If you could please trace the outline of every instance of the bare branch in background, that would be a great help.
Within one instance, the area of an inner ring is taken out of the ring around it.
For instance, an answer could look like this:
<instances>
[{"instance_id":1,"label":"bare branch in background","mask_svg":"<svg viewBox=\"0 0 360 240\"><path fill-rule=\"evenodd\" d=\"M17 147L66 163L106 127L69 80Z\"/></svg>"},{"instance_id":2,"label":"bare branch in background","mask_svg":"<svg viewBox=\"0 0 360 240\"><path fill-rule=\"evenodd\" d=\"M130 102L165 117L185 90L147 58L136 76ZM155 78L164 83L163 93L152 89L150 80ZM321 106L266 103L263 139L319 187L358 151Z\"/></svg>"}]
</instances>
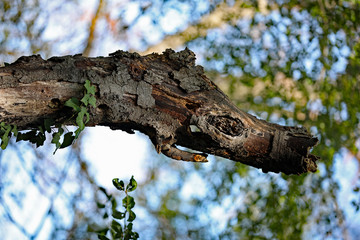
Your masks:
<instances>
[{"instance_id":1,"label":"bare branch in background","mask_svg":"<svg viewBox=\"0 0 360 240\"><path fill-rule=\"evenodd\" d=\"M88 31L89 35L87 39L87 44L83 52L84 57L85 56L89 56L91 51L93 47L93 43L95 39L95 32L98 21L101 15L101 13L105 5L105 1L103 0L99 0L99 3L96 12L91 21Z\"/></svg>"},{"instance_id":2,"label":"bare branch in background","mask_svg":"<svg viewBox=\"0 0 360 240\"><path fill-rule=\"evenodd\" d=\"M148 54L153 52L160 53L166 49L169 48L175 49L181 46L190 41L207 35L209 30L221 27L228 21L232 21L234 22L242 18L252 18L256 11L256 9L247 7L243 1L236 1L233 6L230 6L226 3L222 3L217 6L214 11L205 16L196 24L192 25L188 27L183 31L175 34L166 36L161 42L153 46L151 46L146 50L139 53L143 55Z\"/></svg>"}]
</instances>

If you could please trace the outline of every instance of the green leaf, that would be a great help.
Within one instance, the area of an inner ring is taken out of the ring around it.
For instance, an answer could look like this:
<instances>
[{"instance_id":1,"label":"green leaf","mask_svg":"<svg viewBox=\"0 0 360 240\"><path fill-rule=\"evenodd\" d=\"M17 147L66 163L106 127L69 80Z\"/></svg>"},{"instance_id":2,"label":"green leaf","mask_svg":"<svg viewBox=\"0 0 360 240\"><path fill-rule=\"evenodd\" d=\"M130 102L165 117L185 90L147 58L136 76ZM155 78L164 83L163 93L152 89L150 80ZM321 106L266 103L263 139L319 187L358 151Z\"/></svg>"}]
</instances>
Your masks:
<instances>
[{"instance_id":1,"label":"green leaf","mask_svg":"<svg viewBox=\"0 0 360 240\"><path fill-rule=\"evenodd\" d=\"M11 133L11 125L4 125L6 126L2 126L0 127L5 128L5 131L1 138L2 142L1 143L1 147L4 151L5 150L8 144L9 140L11 136L11 134L9 138L9 133Z\"/></svg>"},{"instance_id":2,"label":"green leaf","mask_svg":"<svg viewBox=\"0 0 360 240\"><path fill-rule=\"evenodd\" d=\"M119 212L121 211L113 210L112 216L117 219L121 219L125 218L125 213Z\"/></svg>"},{"instance_id":3,"label":"green leaf","mask_svg":"<svg viewBox=\"0 0 360 240\"><path fill-rule=\"evenodd\" d=\"M82 130L85 128L85 124L89 121L89 113L88 113L86 108L82 106L80 109L80 113L79 111L77 118L76 119L77 126ZM84 123L84 117L86 114L86 120Z\"/></svg>"},{"instance_id":4,"label":"green leaf","mask_svg":"<svg viewBox=\"0 0 360 240\"><path fill-rule=\"evenodd\" d=\"M21 141L29 141L34 138L36 137L36 131L34 130L30 130L32 131L29 131L25 133L18 133L18 135L16 141L16 142Z\"/></svg>"},{"instance_id":5,"label":"green leaf","mask_svg":"<svg viewBox=\"0 0 360 240\"><path fill-rule=\"evenodd\" d=\"M46 139L45 134L42 133L35 130L32 130L25 133L18 133L16 141L28 141L34 144L36 144L36 147L38 147L44 144L44 142Z\"/></svg>"},{"instance_id":6,"label":"green leaf","mask_svg":"<svg viewBox=\"0 0 360 240\"><path fill-rule=\"evenodd\" d=\"M113 184L118 190L123 191L124 191L125 187L124 186L124 182L121 180L120 182L118 178L114 178L112 181Z\"/></svg>"},{"instance_id":7,"label":"green leaf","mask_svg":"<svg viewBox=\"0 0 360 240\"><path fill-rule=\"evenodd\" d=\"M5 150L8 144L9 140L8 136L3 135L2 139L0 140L2 140L1 143L1 149Z\"/></svg>"},{"instance_id":8,"label":"green leaf","mask_svg":"<svg viewBox=\"0 0 360 240\"><path fill-rule=\"evenodd\" d=\"M137 183L133 176L132 176L129 183L126 188L128 192L130 192L134 191L137 187Z\"/></svg>"},{"instance_id":9,"label":"green leaf","mask_svg":"<svg viewBox=\"0 0 360 240\"><path fill-rule=\"evenodd\" d=\"M130 240L131 238L131 232L127 231L126 232L124 238L124 240Z\"/></svg>"},{"instance_id":10,"label":"green leaf","mask_svg":"<svg viewBox=\"0 0 360 240\"><path fill-rule=\"evenodd\" d=\"M135 203L134 198L128 195L129 196L124 197L123 202L123 207L124 207L128 210L134 207L135 205Z\"/></svg>"},{"instance_id":11,"label":"green leaf","mask_svg":"<svg viewBox=\"0 0 360 240\"><path fill-rule=\"evenodd\" d=\"M75 138L75 136L73 136L73 132L69 132L65 134L64 137L63 143L61 144L60 148L65 148L71 145L73 142Z\"/></svg>"},{"instance_id":12,"label":"green leaf","mask_svg":"<svg viewBox=\"0 0 360 240\"><path fill-rule=\"evenodd\" d=\"M82 106L80 111L77 116L76 121L76 125L77 123L78 128L75 132L75 139L77 139L80 133L85 129L85 125L89 120L89 113L88 113L86 108ZM86 114L86 120L84 123L84 117Z\"/></svg>"},{"instance_id":13,"label":"green leaf","mask_svg":"<svg viewBox=\"0 0 360 240\"><path fill-rule=\"evenodd\" d=\"M105 204L99 203L101 202L96 202L97 206L97 207L103 209L101 208L105 208Z\"/></svg>"},{"instance_id":14,"label":"green leaf","mask_svg":"<svg viewBox=\"0 0 360 240\"><path fill-rule=\"evenodd\" d=\"M60 144L59 140L60 142L60 138L62 134L63 133L57 132L52 134L53 137L51 143L53 143L57 145L58 143L60 148Z\"/></svg>"},{"instance_id":15,"label":"green leaf","mask_svg":"<svg viewBox=\"0 0 360 240\"><path fill-rule=\"evenodd\" d=\"M134 239L138 239L139 238L139 234L137 232L133 232L132 235L133 240Z\"/></svg>"},{"instance_id":16,"label":"green leaf","mask_svg":"<svg viewBox=\"0 0 360 240\"><path fill-rule=\"evenodd\" d=\"M86 80L85 84L84 85L86 90L86 94L84 96L81 100L81 102L83 102L85 106L89 106L87 105L90 104L94 107L96 107L96 98L94 97L95 95L95 86L93 86L91 85L89 80Z\"/></svg>"},{"instance_id":17,"label":"green leaf","mask_svg":"<svg viewBox=\"0 0 360 240\"><path fill-rule=\"evenodd\" d=\"M123 230L122 227L117 221L113 220L111 224L111 228L115 231L116 235L116 237L120 237L122 234ZM120 236L118 236L119 234Z\"/></svg>"},{"instance_id":18,"label":"green leaf","mask_svg":"<svg viewBox=\"0 0 360 240\"><path fill-rule=\"evenodd\" d=\"M39 132L43 134L45 134L45 132L42 126L38 126Z\"/></svg>"},{"instance_id":19,"label":"green leaf","mask_svg":"<svg viewBox=\"0 0 360 240\"><path fill-rule=\"evenodd\" d=\"M90 81L88 80L86 80L84 85L87 92L88 93L94 95L95 95L95 86L92 86Z\"/></svg>"},{"instance_id":20,"label":"green leaf","mask_svg":"<svg viewBox=\"0 0 360 240\"><path fill-rule=\"evenodd\" d=\"M109 201L111 201L112 209L114 211L116 211L117 203L116 199L114 198L113 198Z\"/></svg>"},{"instance_id":21,"label":"green leaf","mask_svg":"<svg viewBox=\"0 0 360 240\"><path fill-rule=\"evenodd\" d=\"M96 105L96 98L92 96L89 98L89 104L93 106L95 109Z\"/></svg>"},{"instance_id":22,"label":"green leaf","mask_svg":"<svg viewBox=\"0 0 360 240\"><path fill-rule=\"evenodd\" d=\"M60 140L61 135L63 134L64 130L62 127L58 127L58 132L52 134L53 137L51 143L55 144L56 147L53 154L55 154L58 149L59 149L61 145Z\"/></svg>"},{"instance_id":23,"label":"green leaf","mask_svg":"<svg viewBox=\"0 0 360 240\"><path fill-rule=\"evenodd\" d=\"M133 224L131 223L130 222L127 226L127 231L128 229L131 233L132 230Z\"/></svg>"},{"instance_id":24,"label":"green leaf","mask_svg":"<svg viewBox=\"0 0 360 240\"><path fill-rule=\"evenodd\" d=\"M98 238L101 240L111 240L104 235L100 235L99 233Z\"/></svg>"},{"instance_id":25,"label":"green leaf","mask_svg":"<svg viewBox=\"0 0 360 240\"><path fill-rule=\"evenodd\" d=\"M46 139L45 134L41 132L39 132L37 133L35 138L30 140L31 143L35 143L37 148L38 147L39 147L43 145Z\"/></svg>"},{"instance_id":26,"label":"green leaf","mask_svg":"<svg viewBox=\"0 0 360 240\"><path fill-rule=\"evenodd\" d=\"M15 137L17 137L18 133L17 127L15 124L11 131L13 132Z\"/></svg>"},{"instance_id":27,"label":"green leaf","mask_svg":"<svg viewBox=\"0 0 360 240\"><path fill-rule=\"evenodd\" d=\"M54 123L55 122L51 119L44 119L44 126L45 130L49 133L51 132L51 127Z\"/></svg>"},{"instance_id":28,"label":"green leaf","mask_svg":"<svg viewBox=\"0 0 360 240\"><path fill-rule=\"evenodd\" d=\"M100 235L106 235L109 229L107 228L103 228L99 230L94 231Z\"/></svg>"},{"instance_id":29,"label":"green leaf","mask_svg":"<svg viewBox=\"0 0 360 240\"><path fill-rule=\"evenodd\" d=\"M131 222L135 220L136 216L136 214L131 210L130 209L129 214L128 221Z\"/></svg>"},{"instance_id":30,"label":"green leaf","mask_svg":"<svg viewBox=\"0 0 360 240\"><path fill-rule=\"evenodd\" d=\"M138 239L139 238L139 234L137 232L133 232L132 235L133 240L134 239Z\"/></svg>"},{"instance_id":31,"label":"green leaf","mask_svg":"<svg viewBox=\"0 0 360 240\"><path fill-rule=\"evenodd\" d=\"M75 130L75 139L77 139L82 131L83 130L79 128Z\"/></svg>"},{"instance_id":32,"label":"green leaf","mask_svg":"<svg viewBox=\"0 0 360 240\"><path fill-rule=\"evenodd\" d=\"M89 102L89 98L90 98L89 94L85 94L81 100L79 100L83 103L84 103L85 106L87 106Z\"/></svg>"},{"instance_id":33,"label":"green leaf","mask_svg":"<svg viewBox=\"0 0 360 240\"><path fill-rule=\"evenodd\" d=\"M138 238L138 234L136 232L132 232L132 230L133 224L131 223L129 223L126 228L125 230L125 234L124 239L136 239Z\"/></svg>"},{"instance_id":34,"label":"green leaf","mask_svg":"<svg viewBox=\"0 0 360 240\"><path fill-rule=\"evenodd\" d=\"M66 101L64 105L72 108L77 112L80 112L81 108L80 110L80 103L78 99L74 97L70 98L70 99Z\"/></svg>"}]
</instances>

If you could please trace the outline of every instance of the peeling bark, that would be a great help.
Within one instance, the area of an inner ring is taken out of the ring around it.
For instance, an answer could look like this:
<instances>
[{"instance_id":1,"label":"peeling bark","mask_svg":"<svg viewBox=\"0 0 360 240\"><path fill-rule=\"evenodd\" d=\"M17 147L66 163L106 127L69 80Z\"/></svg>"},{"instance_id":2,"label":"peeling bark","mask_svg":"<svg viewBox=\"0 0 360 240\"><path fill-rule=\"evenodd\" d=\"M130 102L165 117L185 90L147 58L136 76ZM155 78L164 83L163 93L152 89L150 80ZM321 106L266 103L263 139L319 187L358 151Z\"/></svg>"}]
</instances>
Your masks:
<instances>
[{"instance_id":1,"label":"peeling bark","mask_svg":"<svg viewBox=\"0 0 360 240\"><path fill-rule=\"evenodd\" d=\"M303 128L282 126L266 122L238 109L220 89L204 75L203 67L195 65L195 54L187 49L178 53L168 49L162 55L152 54L144 56L134 53L118 51L107 57L88 58L80 55L57 57L44 60L38 55L20 58L10 65L0 68L0 121L17 125L19 129L29 129L42 123L44 118L52 118L65 124L73 124L68 120L72 111L63 105L71 96L81 98L83 94L83 84L87 78L96 86L97 107L90 110L90 119L89 126L102 125L132 133L137 130L149 136L157 151L173 159L196 162L205 162L207 154L213 154L259 168L266 172L282 172L286 174L300 174L310 171L315 172L317 157L309 153L310 149L317 144L318 140L312 136ZM191 153L178 149L178 145L201 152Z\"/></svg>"}]
</instances>

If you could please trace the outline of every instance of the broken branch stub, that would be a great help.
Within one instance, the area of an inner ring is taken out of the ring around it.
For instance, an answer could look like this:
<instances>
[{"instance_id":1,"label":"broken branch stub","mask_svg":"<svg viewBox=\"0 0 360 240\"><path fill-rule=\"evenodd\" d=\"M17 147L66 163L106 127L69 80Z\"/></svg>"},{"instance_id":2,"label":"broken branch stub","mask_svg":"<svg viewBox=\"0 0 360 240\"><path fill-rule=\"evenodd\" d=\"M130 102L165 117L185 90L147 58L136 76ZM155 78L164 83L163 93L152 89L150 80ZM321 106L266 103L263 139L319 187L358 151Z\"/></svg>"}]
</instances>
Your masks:
<instances>
[{"instance_id":1,"label":"broken branch stub","mask_svg":"<svg viewBox=\"0 0 360 240\"><path fill-rule=\"evenodd\" d=\"M266 122L238 109L216 85L206 77L202 67L195 65L195 54L188 49L178 52L169 49L160 55L155 53L144 56L134 53L118 51L107 57L88 58L80 55L57 57L44 60L39 56L22 57L14 63L0 69L0 121L16 124L21 130L33 127L47 117L62 120L66 124L72 124L65 119L72 114L62 104L71 97L81 97L81 86L88 78L96 87L97 108L90 110L89 126L100 125L109 126L113 129L120 129L131 133L138 130L148 135L158 152L177 160L200 162L207 162L206 154L213 154L259 168L266 172L282 172L286 174L299 174L316 170L316 157L309 152L312 147L316 145L318 140L312 136L303 128L282 126ZM192 153L178 149L176 146L182 146L202 153ZM12 95L17 97L3 98Z\"/></svg>"}]
</instances>

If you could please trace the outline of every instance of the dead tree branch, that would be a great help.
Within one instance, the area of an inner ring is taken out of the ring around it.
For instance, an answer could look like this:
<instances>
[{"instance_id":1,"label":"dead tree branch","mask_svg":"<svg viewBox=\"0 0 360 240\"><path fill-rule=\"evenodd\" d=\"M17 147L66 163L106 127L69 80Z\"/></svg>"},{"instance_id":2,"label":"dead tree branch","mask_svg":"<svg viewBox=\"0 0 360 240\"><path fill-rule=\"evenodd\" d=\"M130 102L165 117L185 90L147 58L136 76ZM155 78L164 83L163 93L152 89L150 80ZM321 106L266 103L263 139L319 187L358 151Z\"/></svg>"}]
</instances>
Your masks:
<instances>
[{"instance_id":1,"label":"dead tree branch","mask_svg":"<svg viewBox=\"0 0 360 240\"><path fill-rule=\"evenodd\" d=\"M134 53L118 51L107 57L88 58L80 55L57 57L44 60L38 55L20 58L15 62L5 67L0 68L0 121L18 125L18 129L27 129L38 126L45 118L51 118L66 124L74 124L68 120L72 110L64 106L64 102L73 96L81 98L85 80L89 79L97 88L97 107L90 110L90 119L89 126L102 125L132 133L137 130L147 134L158 152L177 160L200 162L206 162L206 154L213 154L259 168L266 172L282 172L288 174L299 174L316 170L316 157L308 152L318 141L303 128L282 126L266 122L238 109L220 89L204 75L203 67L195 65L195 54L187 49L178 53L168 49L162 54L152 54L144 56ZM195 150L202 153L191 153L178 149L177 145Z\"/></svg>"}]
</instances>

